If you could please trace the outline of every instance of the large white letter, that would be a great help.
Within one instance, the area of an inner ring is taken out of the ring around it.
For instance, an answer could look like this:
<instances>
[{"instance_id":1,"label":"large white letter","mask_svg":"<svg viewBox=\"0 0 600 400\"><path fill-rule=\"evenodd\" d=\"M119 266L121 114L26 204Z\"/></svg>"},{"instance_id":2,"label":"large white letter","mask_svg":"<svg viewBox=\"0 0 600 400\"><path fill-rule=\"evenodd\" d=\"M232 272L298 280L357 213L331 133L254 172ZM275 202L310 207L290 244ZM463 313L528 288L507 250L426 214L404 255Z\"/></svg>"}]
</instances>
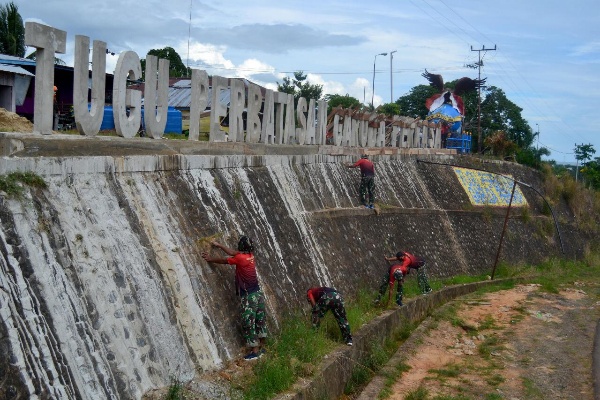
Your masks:
<instances>
[{"instance_id":1,"label":"large white letter","mask_svg":"<svg viewBox=\"0 0 600 400\"><path fill-rule=\"evenodd\" d=\"M53 97L54 75L54 65L55 53L66 53L66 32L48 26L33 22L26 22L25 27L25 45L36 47L35 101L34 99L34 132L44 134L52 134L53 120Z\"/></svg>"},{"instance_id":2,"label":"large white letter","mask_svg":"<svg viewBox=\"0 0 600 400\"><path fill-rule=\"evenodd\" d=\"M104 115L104 101L106 97L105 91L106 83L106 43L99 40L94 40L94 45L92 57L92 103L88 111L88 86L89 82L90 40L87 36L75 35L75 67L73 71L73 112L75 115L75 124L80 134L88 136L94 136L98 134Z\"/></svg>"},{"instance_id":3,"label":"large white letter","mask_svg":"<svg viewBox=\"0 0 600 400\"><path fill-rule=\"evenodd\" d=\"M307 103L305 97L299 97L296 109L296 114L297 120L299 127L296 128L296 139L298 144L303 145L305 144L306 134L306 126L307 126L305 113L307 110Z\"/></svg>"},{"instance_id":4,"label":"large white letter","mask_svg":"<svg viewBox=\"0 0 600 400\"><path fill-rule=\"evenodd\" d=\"M191 84L191 99L190 112L189 133L188 140L199 140L200 116L205 110L208 103L208 89L209 85L208 74L203 70L192 69Z\"/></svg>"},{"instance_id":5,"label":"large white letter","mask_svg":"<svg viewBox=\"0 0 600 400\"><path fill-rule=\"evenodd\" d=\"M343 126L344 125L340 126L340 115L336 113L334 116L333 125L333 133L332 131L333 139L333 144L336 146L340 146L342 142L342 137L341 130ZM342 123L343 125L343 120Z\"/></svg>"},{"instance_id":6,"label":"large white letter","mask_svg":"<svg viewBox=\"0 0 600 400\"><path fill-rule=\"evenodd\" d=\"M287 97L287 101L285 109L284 130L284 143L293 144L297 144L296 135L295 123L294 102L294 96L290 94Z\"/></svg>"},{"instance_id":7,"label":"large white letter","mask_svg":"<svg viewBox=\"0 0 600 400\"><path fill-rule=\"evenodd\" d=\"M128 79L134 81L141 78L141 66L139 57L134 51L127 51L120 54L118 60L114 76L113 89L113 111L116 131L118 135L127 138L131 138L136 135L140 126L141 118L141 92L138 90L127 89L127 83Z\"/></svg>"},{"instance_id":8,"label":"large white letter","mask_svg":"<svg viewBox=\"0 0 600 400\"><path fill-rule=\"evenodd\" d=\"M353 126L351 115L351 111L347 110L344 116L343 125L343 132L342 141L341 145L345 147L348 146L352 146L352 124Z\"/></svg>"},{"instance_id":9,"label":"large white letter","mask_svg":"<svg viewBox=\"0 0 600 400\"><path fill-rule=\"evenodd\" d=\"M249 84L248 91L247 123L247 130L246 141L252 143L258 143L260 139L261 129L261 123L259 114L261 110L262 102L262 94L259 86L255 84Z\"/></svg>"},{"instance_id":10,"label":"large white letter","mask_svg":"<svg viewBox=\"0 0 600 400\"><path fill-rule=\"evenodd\" d=\"M230 95L229 118L229 139L234 142L244 142L244 126L243 115L245 104L245 85L240 79L230 79Z\"/></svg>"},{"instance_id":11,"label":"large white letter","mask_svg":"<svg viewBox=\"0 0 600 400\"><path fill-rule=\"evenodd\" d=\"M381 120L379 124L379 128L375 139L376 139L375 147L385 147L385 142L386 124L385 120Z\"/></svg>"},{"instance_id":12,"label":"large white letter","mask_svg":"<svg viewBox=\"0 0 600 400\"><path fill-rule=\"evenodd\" d=\"M275 144L274 132L274 128L275 120L273 90L267 89L265 93L264 103L263 110L261 141L266 144Z\"/></svg>"},{"instance_id":13,"label":"large white letter","mask_svg":"<svg viewBox=\"0 0 600 400\"><path fill-rule=\"evenodd\" d=\"M315 100L311 98L309 101L307 117L307 126L305 140L305 144L316 144L315 136L316 126L316 121Z\"/></svg>"},{"instance_id":14,"label":"large white letter","mask_svg":"<svg viewBox=\"0 0 600 400\"><path fill-rule=\"evenodd\" d=\"M163 59L159 60L156 56L148 54L146 58L144 105L144 117L145 129L148 136L155 139L159 139L163 136L167 121L168 103L169 69L169 60ZM158 62L158 77L157 74L157 60Z\"/></svg>"},{"instance_id":15,"label":"large white letter","mask_svg":"<svg viewBox=\"0 0 600 400\"><path fill-rule=\"evenodd\" d=\"M221 102L221 92L227 89L227 79L219 76L212 76L212 83L211 107L210 118L210 132L209 141L212 142L218 141L219 142L226 141L226 132L221 129L221 124L222 118L225 118L227 114L227 106Z\"/></svg>"},{"instance_id":16,"label":"large white letter","mask_svg":"<svg viewBox=\"0 0 600 400\"><path fill-rule=\"evenodd\" d=\"M274 92L275 121L275 142L278 144L282 144L287 142L287 138L284 134L284 117L285 105L287 101L288 95L287 93L279 92Z\"/></svg>"},{"instance_id":17,"label":"large white letter","mask_svg":"<svg viewBox=\"0 0 600 400\"><path fill-rule=\"evenodd\" d=\"M99 132L104 114L106 74L106 43L102 41L94 40L93 44L92 65L92 75L91 104L88 111L89 60L89 38L81 35L76 35L75 40L74 78L73 101L74 113L77 129L81 135L94 136Z\"/></svg>"},{"instance_id":18,"label":"large white letter","mask_svg":"<svg viewBox=\"0 0 600 400\"><path fill-rule=\"evenodd\" d=\"M326 144L327 126L327 116L328 118L327 112L328 106L327 101L323 100L318 100L317 117L317 121L316 134L315 138L316 140L316 144L322 145Z\"/></svg>"}]
</instances>

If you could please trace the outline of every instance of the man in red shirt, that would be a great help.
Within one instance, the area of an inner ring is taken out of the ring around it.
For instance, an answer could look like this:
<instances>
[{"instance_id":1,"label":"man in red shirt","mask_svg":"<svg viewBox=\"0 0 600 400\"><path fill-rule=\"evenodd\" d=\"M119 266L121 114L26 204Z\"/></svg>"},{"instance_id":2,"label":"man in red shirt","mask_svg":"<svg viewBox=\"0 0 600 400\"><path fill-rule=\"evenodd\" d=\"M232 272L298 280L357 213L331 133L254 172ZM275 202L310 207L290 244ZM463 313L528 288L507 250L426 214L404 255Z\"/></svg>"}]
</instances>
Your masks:
<instances>
[{"instance_id":1,"label":"man in red shirt","mask_svg":"<svg viewBox=\"0 0 600 400\"><path fill-rule=\"evenodd\" d=\"M307 300L312 306L312 321L313 327L318 328L321 320L329 309L331 310L337 322L345 342L349 346L353 346L351 331L346 317L346 313L342 296L338 293L336 289L327 287L312 287L307 292Z\"/></svg>"},{"instance_id":2,"label":"man in red shirt","mask_svg":"<svg viewBox=\"0 0 600 400\"><path fill-rule=\"evenodd\" d=\"M394 283L398 281L396 297L396 304L402 307L404 277L410 273L410 269L417 269L418 281L418 285L423 295L433 291L429 285L427 277L424 270L425 261L421 258L404 251L400 251L393 257L385 257L386 261L399 261L389 266L388 272L383 278L379 290L379 294L374 303L379 303L389 284L389 299L393 290Z\"/></svg>"},{"instance_id":3,"label":"man in red shirt","mask_svg":"<svg viewBox=\"0 0 600 400\"><path fill-rule=\"evenodd\" d=\"M235 278L236 294L240 296L242 311L241 315L242 321L242 333L246 342L246 346L250 348L250 352L244 357L245 360L250 361L260 358L264 351L263 346L267 336L266 321L266 311L264 294L260 288L255 266L255 261L253 252L254 248L252 240L243 235L239 240L238 245L238 250L234 250L214 241L211 242L211 245L220 249L230 256L226 258L210 257L208 253L204 252L202 256L207 262L220 264L235 265Z\"/></svg>"},{"instance_id":4,"label":"man in red shirt","mask_svg":"<svg viewBox=\"0 0 600 400\"><path fill-rule=\"evenodd\" d=\"M361 202L364 207L374 209L374 196L375 184L374 177L375 173L374 168L374 164L369 160L367 155L362 155L361 159L352 165L352 163L348 164L348 168L360 168L361 174L361 181L359 190L360 194Z\"/></svg>"}]
</instances>

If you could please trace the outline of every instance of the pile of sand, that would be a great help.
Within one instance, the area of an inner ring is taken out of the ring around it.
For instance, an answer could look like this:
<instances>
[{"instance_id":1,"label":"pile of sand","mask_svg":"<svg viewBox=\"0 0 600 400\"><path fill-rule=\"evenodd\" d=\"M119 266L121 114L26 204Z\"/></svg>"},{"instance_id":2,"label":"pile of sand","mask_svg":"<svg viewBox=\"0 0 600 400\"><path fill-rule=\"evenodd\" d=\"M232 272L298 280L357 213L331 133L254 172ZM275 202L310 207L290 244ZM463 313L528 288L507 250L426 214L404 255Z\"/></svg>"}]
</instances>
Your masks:
<instances>
[{"instance_id":1,"label":"pile of sand","mask_svg":"<svg viewBox=\"0 0 600 400\"><path fill-rule=\"evenodd\" d=\"M18 132L29 133L33 132L33 123L27 119L5 109L0 107L0 132Z\"/></svg>"}]
</instances>

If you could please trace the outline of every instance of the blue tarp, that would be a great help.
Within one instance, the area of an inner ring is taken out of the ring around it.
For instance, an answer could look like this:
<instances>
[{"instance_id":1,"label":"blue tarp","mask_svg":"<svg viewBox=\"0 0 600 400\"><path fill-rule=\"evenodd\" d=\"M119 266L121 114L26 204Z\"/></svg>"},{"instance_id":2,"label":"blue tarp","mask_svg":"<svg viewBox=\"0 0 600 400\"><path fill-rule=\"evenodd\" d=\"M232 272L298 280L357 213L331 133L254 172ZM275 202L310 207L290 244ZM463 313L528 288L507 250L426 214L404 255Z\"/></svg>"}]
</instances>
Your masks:
<instances>
[{"instance_id":1,"label":"blue tarp","mask_svg":"<svg viewBox=\"0 0 600 400\"><path fill-rule=\"evenodd\" d=\"M169 107L167 113L167 118L165 130L165 133L174 133L181 134L183 125L182 124L182 112L172 107ZM113 110L112 106L105 106L104 111L104 115L100 129L101 130L114 130L115 128ZM144 125L144 108L142 108L142 121L141 123L143 128Z\"/></svg>"}]
</instances>

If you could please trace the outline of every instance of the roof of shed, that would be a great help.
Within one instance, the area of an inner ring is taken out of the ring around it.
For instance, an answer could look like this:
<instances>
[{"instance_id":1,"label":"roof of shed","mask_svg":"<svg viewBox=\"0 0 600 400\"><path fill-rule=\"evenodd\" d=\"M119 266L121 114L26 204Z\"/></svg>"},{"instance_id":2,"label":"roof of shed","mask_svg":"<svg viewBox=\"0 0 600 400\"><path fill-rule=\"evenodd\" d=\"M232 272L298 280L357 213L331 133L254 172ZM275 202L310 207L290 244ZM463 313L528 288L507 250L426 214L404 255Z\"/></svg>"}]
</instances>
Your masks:
<instances>
[{"instance_id":1,"label":"roof of shed","mask_svg":"<svg viewBox=\"0 0 600 400\"><path fill-rule=\"evenodd\" d=\"M1 63L0 64L0 71L18 74L21 75L31 76L35 76L35 75L24 69L18 66L14 65L9 65Z\"/></svg>"}]
</instances>

